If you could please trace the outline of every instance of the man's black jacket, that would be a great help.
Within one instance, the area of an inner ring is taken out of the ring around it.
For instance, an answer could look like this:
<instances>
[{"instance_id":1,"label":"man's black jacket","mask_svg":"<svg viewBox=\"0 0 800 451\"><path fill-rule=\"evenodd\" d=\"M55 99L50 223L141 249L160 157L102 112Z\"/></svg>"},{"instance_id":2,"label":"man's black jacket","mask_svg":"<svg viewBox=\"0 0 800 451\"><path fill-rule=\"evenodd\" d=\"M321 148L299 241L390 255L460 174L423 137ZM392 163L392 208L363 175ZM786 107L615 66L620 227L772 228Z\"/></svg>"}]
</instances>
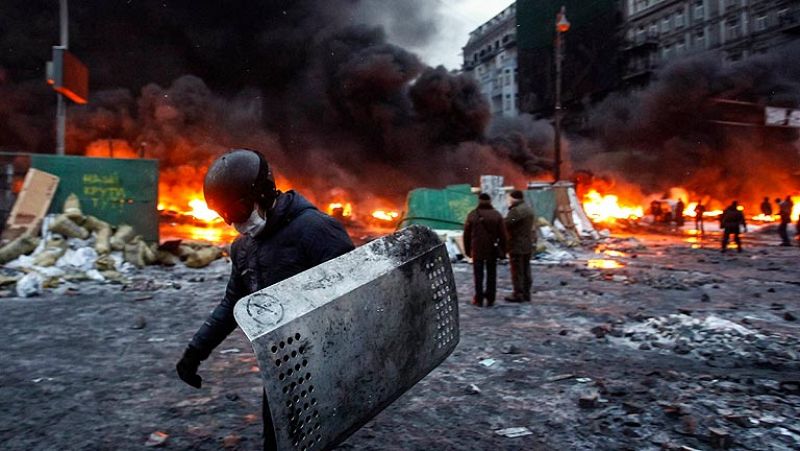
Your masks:
<instances>
[{"instance_id":1,"label":"man's black jacket","mask_svg":"<svg viewBox=\"0 0 800 451\"><path fill-rule=\"evenodd\" d=\"M205 360L208 356L236 327L233 311L234 306L241 298L350 251L354 249L352 242L340 223L317 209L302 196L292 190L279 195L275 205L268 215L267 223L263 231L255 237L241 236L234 241L231 248L232 271L223 299L190 341L190 347L196 350L201 360Z\"/></svg>"}]
</instances>

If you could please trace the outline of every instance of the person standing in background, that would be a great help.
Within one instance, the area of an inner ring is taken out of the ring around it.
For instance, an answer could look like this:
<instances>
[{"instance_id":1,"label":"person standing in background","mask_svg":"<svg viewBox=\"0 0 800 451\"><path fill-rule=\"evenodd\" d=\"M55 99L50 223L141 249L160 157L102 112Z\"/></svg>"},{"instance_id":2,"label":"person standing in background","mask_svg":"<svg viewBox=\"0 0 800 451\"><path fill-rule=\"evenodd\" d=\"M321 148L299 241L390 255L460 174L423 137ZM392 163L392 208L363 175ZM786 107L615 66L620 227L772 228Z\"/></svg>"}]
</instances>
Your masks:
<instances>
[{"instance_id":1,"label":"person standing in background","mask_svg":"<svg viewBox=\"0 0 800 451\"><path fill-rule=\"evenodd\" d=\"M498 258L504 258L507 237L502 215L491 205L491 197L485 193L480 193L478 207L470 212L465 223L463 239L465 252L473 261L473 269L475 293L471 304L482 308L485 300L487 308L493 306L496 298L496 282L497 262ZM484 289L484 274L486 278L486 284Z\"/></svg>"},{"instance_id":2,"label":"person standing in background","mask_svg":"<svg viewBox=\"0 0 800 451\"><path fill-rule=\"evenodd\" d=\"M508 197L509 210L505 220L505 226L508 233L508 250L513 288L512 296L504 298L509 302L530 302L532 281L530 264L534 237L533 233L534 217L534 212L530 206L525 203L522 191L517 190L510 193Z\"/></svg>"}]
</instances>

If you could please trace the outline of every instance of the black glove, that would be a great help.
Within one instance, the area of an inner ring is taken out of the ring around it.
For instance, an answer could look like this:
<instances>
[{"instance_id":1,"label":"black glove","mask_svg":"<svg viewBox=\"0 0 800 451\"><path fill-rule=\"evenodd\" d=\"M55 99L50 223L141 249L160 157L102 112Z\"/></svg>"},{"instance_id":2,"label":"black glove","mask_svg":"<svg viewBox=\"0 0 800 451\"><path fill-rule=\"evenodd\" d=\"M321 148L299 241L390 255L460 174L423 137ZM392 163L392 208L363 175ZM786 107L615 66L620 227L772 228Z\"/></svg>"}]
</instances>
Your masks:
<instances>
[{"instance_id":1,"label":"black glove","mask_svg":"<svg viewBox=\"0 0 800 451\"><path fill-rule=\"evenodd\" d=\"M176 369L180 379L189 385L196 388L201 388L202 378L196 373L199 367L201 362L198 351L189 345L184 352L180 360L176 365Z\"/></svg>"}]
</instances>

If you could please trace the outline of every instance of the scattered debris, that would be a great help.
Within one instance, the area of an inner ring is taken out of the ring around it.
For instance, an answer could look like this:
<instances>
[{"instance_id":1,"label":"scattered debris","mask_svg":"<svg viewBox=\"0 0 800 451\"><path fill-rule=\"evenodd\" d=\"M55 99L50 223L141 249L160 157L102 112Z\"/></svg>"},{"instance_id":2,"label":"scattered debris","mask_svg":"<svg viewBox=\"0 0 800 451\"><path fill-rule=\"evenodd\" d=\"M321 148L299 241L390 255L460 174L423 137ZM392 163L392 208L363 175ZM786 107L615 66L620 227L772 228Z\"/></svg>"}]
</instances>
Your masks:
<instances>
[{"instance_id":1,"label":"scattered debris","mask_svg":"<svg viewBox=\"0 0 800 451\"><path fill-rule=\"evenodd\" d=\"M598 405L599 395L596 391L582 395L579 399L579 403L578 403L581 408L594 408Z\"/></svg>"},{"instance_id":2,"label":"scattered debris","mask_svg":"<svg viewBox=\"0 0 800 451\"><path fill-rule=\"evenodd\" d=\"M484 366L486 367L490 367L496 363L496 360L491 358L486 358L488 359L481 360L479 363Z\"/></svg>"},{"instance_id":3,"label":"scattered debris","mask_svg":"<svg viewBox=\"0 0 800 451\"><path fill-rule=\"evenodd\" d=\"M157 447L163 445L166 441L169 436L167 433L160 431L152 432L145 443L145 446L150 447Z\"/></svg>"},{"instance_id":4,"label":"scattered debris","mask_svg":"<svg viewBox=\"0 0 800 451\"><path fill-rule=\"evenodd\" d=\"M515 438L534 434L526 427L512 427L510 428L501 429L495 431L496 434L501 435L508 438Z\"/></svg>"}]
</instances>

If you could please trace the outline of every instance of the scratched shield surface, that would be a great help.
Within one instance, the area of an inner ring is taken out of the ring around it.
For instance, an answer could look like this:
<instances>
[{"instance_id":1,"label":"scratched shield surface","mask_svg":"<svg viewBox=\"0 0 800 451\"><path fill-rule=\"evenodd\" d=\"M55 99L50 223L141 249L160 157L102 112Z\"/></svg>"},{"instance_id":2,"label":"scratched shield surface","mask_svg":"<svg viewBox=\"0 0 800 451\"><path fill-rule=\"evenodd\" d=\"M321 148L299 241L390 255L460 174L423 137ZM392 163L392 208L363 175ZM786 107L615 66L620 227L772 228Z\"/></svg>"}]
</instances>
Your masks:
<instances>
[{"instance_id":1,"label":"scratched shield surface","mask_svg":"<svg viewBox=\"0 0 800 451\"><path fill-rule=\"evenodd\" d=\"M326 449L340 443L435 368L453 351L459 340L458 305L452 270L445 246L429 228L414 226L369 243L351 252L242 299L235 306L235 318L252 343L258 360L274 425L278 448L282 450L309 450Z\"/></svg>"}]
</instances>

